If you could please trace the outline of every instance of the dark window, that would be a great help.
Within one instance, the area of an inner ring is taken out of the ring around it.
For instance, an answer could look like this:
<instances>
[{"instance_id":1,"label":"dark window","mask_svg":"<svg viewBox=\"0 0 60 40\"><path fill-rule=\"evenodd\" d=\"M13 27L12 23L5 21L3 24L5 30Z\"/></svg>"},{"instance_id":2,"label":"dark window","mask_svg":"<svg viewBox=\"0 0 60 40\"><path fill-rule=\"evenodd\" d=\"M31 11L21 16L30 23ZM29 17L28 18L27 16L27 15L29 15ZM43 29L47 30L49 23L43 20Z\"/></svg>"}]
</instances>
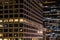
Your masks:
<instances>
[{"instance_id":1,"label":"dark window","mask_svg":"<svg viewBox=\"0 0 60 40\"><path fill-rule=\"evenodd\" d=\"M11 0L9 0L9 4L13 4L13 1Z\"/></svg>"},{"instance_id":2,"label":"dark window","mask_svg":"<svg viewBox=\"0 0 60 40\"><path fill-rule=\"evenodd\" d=\"M2 12L4 11L0 10L0 14L4 13Z\"/></svg>"},{"instance_id":3,"label":"dark window","mask_svg":"<svg viewBox=\"0 0 60 40\"><path fill-rule=\"evenodd\" d=\"M20 5L20 8L23 8L23 5Z\"/></svg>"},{"instance_id":4,"label":"dark window","mask_svg":"<svg viewBox=\"0 0 60 40\"><path fill-rule=\"evenodd\" d=\"M23 23L20 23L19 26L22 27L23 27Z\"/></svg>"},{"instance_id":5,"label":"dark window","mask_svg":"<svg viewBox=\"0 0 60 40\"><path fill-rule=\"evenodd\" d=\"M15 14L14 17L18 17L18 14Z\"/></svg>"},{"instance_id":6,"label":"dark window","mask_svg":"<svg viewBox=\"0 0 60 40\"><path fill-rule=\"evenodd\" d=\"M4 13L8 13L8 10L4 10Z\"/></svg>"},{"instance_id":7,"label":"dark window","mask_svg":"<svg viewBox=\"0 0 60 40\"><path fill-rule=\"evenodd\" d=\"M20 17L23 17L23 14L20 14Z\"/></svg>"},{"instance_id":8,"label":"dark window","mask_svg":"<svg viewBox=\"0 0 60 40\"><path fill-rule=\"evenodd\" d=\"M4 15L4 18L8 18L8 15Z\"/></svg>"},{"instance_id":9,"label":"dark window","mask_svg":"<svg viewBox=\"0 0 60 40\"><path fill-rule=\"evenodd\" d=\"M9 8L7 7L9 6L4 6L5 9Z\"/></svg>"},{"instance_id":10,"label":"dark window","mask_svg":"<svg viewBox=\"0 0 60 40\"><path fill-rule=\"evenodd\" d=\"M18 8L18 5L15 5L15 8Z\"/></svg>"},{"instance_id":11,"label":"dark window","mask_svg":"<svg viewBox=\"0 0 60 40\"><path fill-rule=\"evenodd\" d=\"M2 35L5 37L8 37L8 34L7 33Z\"/></svg>"},{"instance_id":12,"label":"dark window","mask_svg":"<svg viewBox=\"0 0 60 40\"><path fill-rule=\"evenodd\" d=\"M3 6L0 6L0 9L3 9Z\"/></svg>"},{"instance_id":13,"label":"dark window","mask_svg":"<svg viewBox=\"0 0 60 40\"><path fill-rule=\"evenodd\" d=\"M0 29L0 32L3 32L3 29Z\"/></svg>"},{"instance_id":14,"label":"dark window","mask_svg":"<svg viewBox=\"0 0 60 40\"><path fill-rule=\"evenodd\" d=\"M14 24L14 27L18 27L18 24Z\"/></svg>"},{"instance_id":15,"label":"dark window","mask_svg":"<svg viewBox=\"0 0 60 40\"><path fill-rule=\"evenodd\" d=\"M15 0L16 3L18 3L18 0Z\"/></svg>"},{"instance_id":16,"label":"dark window","mask_svg":"<svg viewBox=\"0 0 60 40\"><path fill-rule=\"evenodd\" d=\"M3 15L0 15L0 18L3 18Z\"/></svg>"},{"instance_id":17,"label":"dark window","mask_svg":"<svg viewBox=\"0 0 60 40\"><path fill-rule=\"evenodd\" d=\"M9 24L9 27L13 27L13 24Z\"/></svg>"},{"instance_id":18,"label":"dark window","mask_svg":"<svg viewBox=\"0 0 60 40\"><path fill-rule=\"evenodd\" d=\"M8 24L4 24L4 28L8 28Z\"/></svg>"},{"instance_id":19,"label":"dark window","mask_svg":"<svg viewBox=\"0 0 60 40\"><path fill-rule=\"evenodd\" d=\"M12 37L12 33L8 35L10 36L8 37Z\"/></svg>"},{"instance_id":20,"label":"dark window","mask_svg":"<svg viewBox=\"0 0 60 40\"><path fill-rule=\"evenodd\" d=\"M14 28L14 32L18 32L18 31L17 27L15 30Z\"/></svg>"},{"instance_id":21,"label":"dark window","mask_svg":"<svg viewBox=\"0 0 60 40\"><path fill-rule=\"evenodd\" d=\"M13 29L9 29L9 32L13 32Z\"/></svg>"},{"instance_id":22,"label":"dark window","mask_svg":"<svg viewBox=\"0 0 60 40\"><path fill-rule=\"evenodd\" d=\"M14 37L18 37L18 33L14 33Z\"/></svg>"},{"instance_id":23,"label":"dark window","mask_svg":"<svg viewBox=\"0 0 60 40\"><path fill-rule=\"evenodd\" d=\"M20 3L23 3L23 0L20 0Z\"/></svg>"},{"instance_id":24,"label":"dark window","mask_svg":"<svg viewBox=\"0 0 60 40\"><path fill-rule=\"evenodd\" d=\"M17 13L18 13L18 9L15 9L14 12Z\"/></svg>"},{"instance_id":25,"label":"dark window","mask_svg":"<svg viewBox=\"0 0 60 40\"><path fill-rule=\"evenodd\" d=\"M13 10L9 10L9 13L13 13Z\"/></svg>"},{"instance_id":26,"label":"dark window","mask_svg":"<svg viewBox=\"0 0 60 40\"><path fill-rule=\"evenodd\" d=\"M20 9L20 12L23 13L23 9Z\"/></svg>"},{"instance_id":27,"label":"dark window","mask_svg":"<svg viewBox=\"0 0 60 40\"><path fill-rule=\"evenodd\" d=\"M8 32L8 29L4 29L4 32Z\"/></svg>"},{"instance_id":28,"label":"dark window","mask_svg":"<svg viewBox=\"0 0 60 40\"><path fill-rule=\"evenodd\" d=\"M13 8L13 5L9 5L9 8Z\"/></svg>"},{"instance_id":29,"label":"dark window","mask_svg":"<svg viewBox=\"0 0 60 40\"><path fill-rule=\"evenodd\" d=\"M19 33L19 37L23 37L23 33Z\"/></svg>"},{"instance_id":30,"label":"dark window","mask_svg":"<svg viewBox=\"0 0 60 40\"><path fill-rule=\"evenodd\" d=\"M13 39L16 40L18 40L18 38Z\"/></svg>"},{"instance_id":31,"label":"dark window","mask_svg":"<svg viewBox=\"0 0 60 40\"><path fill-rule=\"evenodd\" d=\"M13 14L8 16L10 17L8 18L13 18Z\"/></svg>"}]
</instances>

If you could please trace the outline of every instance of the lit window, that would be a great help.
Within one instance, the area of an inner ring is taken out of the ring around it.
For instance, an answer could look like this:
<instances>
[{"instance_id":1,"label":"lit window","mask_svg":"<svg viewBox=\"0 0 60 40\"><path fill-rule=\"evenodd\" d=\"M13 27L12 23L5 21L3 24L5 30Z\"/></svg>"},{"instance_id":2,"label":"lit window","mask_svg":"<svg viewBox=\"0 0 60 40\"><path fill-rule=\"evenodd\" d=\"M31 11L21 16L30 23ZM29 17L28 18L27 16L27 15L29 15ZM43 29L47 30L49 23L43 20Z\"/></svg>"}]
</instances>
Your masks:
<instances>
[{"instance_id":1,"label":"lit window","mask_svg":"<svg viewBox=\"0 0 60 40\"><path fill-rule=\"evenodd\" d=\"M18 38L13 39L16 40L18 40Z\"/></svg>"},{"instance_id":2,"label":"lit window","mask_svg":"<svg viewBox=\"0 0 60 40\"><path fill-rule=\"evenodd\" d=\"M9 40L6 38L4 38L4 40Z\"/></svg>"},{"instance_id":3,"label":"lit window","mask_svg":"<svg viewBox=\"0 0 60 40\"><path fill-rule=\"evenodd\" d=\"M8 22L8 19L5 19L4 22Z\"/></svg>"},{"instance_id":4,"label":"lit window","mask_svg":"<svg viewBox=\"0 0 60 40\"><path fill-rule=\"evenodd\" d=\"M2 40L2 38L0 38L0 40Z\"/></svg>"},{"instance_id":5,"label":"lit window","mask_svg":"<svg viewBox=\"0 0 60 40\"><path fill-rule=\"evenodd\" d=\"M18 40L23 40L21 38Z\"/></svg>"},{"instance_id":6,"label":"lit window","mask_svg":"<svg viewBox=\"0 0 60 40\"><path fill-rule=\"evenodd\" d=\"M0 20L1 23L3 21L1 20Z\"/></svg>"},{"instance_id":7,"label":"lit window","mask_svg":"<svg viewBox=\"0 0 60 40\"><path fill-rule=\"evenodd\" d=\"M0 25L0 27L3 27L3 25Z\"/></svg>"},{"instance_id":8,"label":"lit window","mask_svg":"<svg viewBox=\"0 0 60 40\"><path fill-rule=\"evenodd\" d=\"M21 33L23 31L21 27L19 30Z\"/></svg>"},{"instance_id":9,"label":"lit window","mask_svg":"<svg viewBox=\"0 0 60 40\"><path fill-rule=\"evenodd\" d=\"M20 22L24 22L24 19L20 19Z\"/></svg>"},{"instance_id":10,"label":"lit window","mask_svg":"<svg viewBox=\"0 0 60 40\"><path fill-rule=\"evenodd\" d=\"M4 36L2 35L4 34L0 33L0 37Z\"/></svg>"},{"instance_id":11,"label":"lit window","mask_svg":"<svg viewBox=\"0 0 60 40\"><path fill-rule=\"evenodd\" d=\"M18 22L18 19L15 19L14 22Z\"/></svg>"},{"instance_id":12,"label":"lit window","mask_svg":"<svg viewBox=\"0 0 60 40\"><path fill-rule=\"evenodd\" d=\"M13 22L13 19L9 19L9 22Z\"/></svg>"},{"instance_id":13,"label":"lit window","mask_svg":"<svg viewBox=\"0 0 60 40\"><path fill-rule=\"evenodd\" d=\"M18 37L18 33L14 33L14 36L17 37Z\"/></svg>"},{"instance_id":14,"label":"lit window","mask_svg":"<svg viewBox=\"0 0 60 40\"><path fill-rule=\"evenodd\" d=\"M39 31L38 29L37 33L43 34L43 31Z\"/></svg>"}]
</instances>

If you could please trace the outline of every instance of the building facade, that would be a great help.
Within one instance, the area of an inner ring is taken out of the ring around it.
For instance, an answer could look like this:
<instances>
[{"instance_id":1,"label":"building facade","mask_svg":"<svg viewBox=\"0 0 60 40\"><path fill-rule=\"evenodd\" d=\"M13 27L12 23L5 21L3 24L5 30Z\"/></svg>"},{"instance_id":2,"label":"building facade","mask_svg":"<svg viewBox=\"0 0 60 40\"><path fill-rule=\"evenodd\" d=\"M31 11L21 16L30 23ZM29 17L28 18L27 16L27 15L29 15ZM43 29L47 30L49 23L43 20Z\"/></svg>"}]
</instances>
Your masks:
<instances>
[{"instance_id":1,"label":"building facade","mask_svg":"<svg viewBox=\"0 0 60 40\"><path fill-rule=\"evenodd\" d=\"M42 7L42 2L39 0L0 0L0 40L43 40L43 17L42 10L43 12Z\"/></svg>"},{"instance_id":2,"label":"building facade","mask_svg":"<svg viewBox=\"0 0 60 40\"><path fill-rule=\"evenodd\" d=\"M46 36L48 37L47 40L60 40L60 13L59 9L60 11L59 7L60 8L58 5L51 5L47 6L46 4L45 9L44 15L46 22L45 21L46 25L45 25L48 30L47 31Z\"/></svg>"}]
</instances>

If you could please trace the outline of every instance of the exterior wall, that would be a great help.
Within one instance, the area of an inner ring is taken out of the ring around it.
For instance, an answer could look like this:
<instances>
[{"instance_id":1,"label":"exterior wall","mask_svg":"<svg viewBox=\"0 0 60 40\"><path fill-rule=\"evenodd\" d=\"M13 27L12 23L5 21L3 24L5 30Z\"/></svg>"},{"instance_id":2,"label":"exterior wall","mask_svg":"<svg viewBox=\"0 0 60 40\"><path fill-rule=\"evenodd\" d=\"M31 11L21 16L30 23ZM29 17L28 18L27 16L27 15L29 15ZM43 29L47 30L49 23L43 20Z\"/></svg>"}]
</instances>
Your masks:
<instances>
[{"instance_id":1,"label":"exterior wall","mask_svg":"<svg viewBox=\"0 0 60 40\"><path fill-rule=\"evenodd\" d=\"M42 8L39 3L39 0L2 0L4 1L1 0L0 3L0 40L42 40L43 38L43 19Z\"/></svg>"}]
</instances>

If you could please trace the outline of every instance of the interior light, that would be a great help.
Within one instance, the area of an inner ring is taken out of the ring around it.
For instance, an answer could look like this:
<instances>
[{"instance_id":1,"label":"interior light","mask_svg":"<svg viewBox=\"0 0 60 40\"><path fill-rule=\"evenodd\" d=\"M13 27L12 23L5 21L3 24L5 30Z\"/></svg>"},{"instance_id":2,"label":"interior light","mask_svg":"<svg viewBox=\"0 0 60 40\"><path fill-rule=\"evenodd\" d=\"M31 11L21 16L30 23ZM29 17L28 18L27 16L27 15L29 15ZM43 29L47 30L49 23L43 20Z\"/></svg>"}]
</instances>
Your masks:
<instances>
[{"instance_id":1,"label":"interior light","mask_svg":"<svg viewBox=\"0 0 60 40\"><path fill-rule=\"evenodd\" d=\"M8 22L8 19L5 19L4 22Z\"/></svg>"},{"instance_id":2,"label":"interior light","mask_svg":"<svg viewBox=\"0 0 60 40\"><path fill-rule=\"evenodd\" d=\"M36 32L42 34L44 32L42 31L38 31Z\"/></svg>"},{"instance_id":3,"label":"interior light","mask_svg":"<svg viewBox=\"0 0 60 40\"><path fill-rule=\"evenodd\" d=\"M9 22L13 22L13 19L9 19Z\"/></svg>"},{"instance_id":4,"label":"interior light","mask_svg":"<svg viewBox=\"0 0 60 40\"><path fill-rule=\"evenodd\" d=\"M21 40L21 39L22 38L18 39Z\"/></svg>"},{"instance_id":5,"label":"interior light","mask_svg":"<svg viewBox=\"0 0 60 40\"><path fill-rule=\"evenodd\" d=\"M14 22L18 22L18 19L15 19Z\"/></svg>"},{"instance_id":6,"label":"interior light","mask_svg":"<svg viewBox=\"0 0 60 40\"><path fill-rule=\"evenodd\" d=\"M1 20L0 20L1 23L3 21Z\"/></svg>"},{"instance_id":7,"label":"interior light","mask_svg":"<svg viewBox=\"0 0 60 40\"><path fill-rule=\"evenodd\" d=\"M3 25L0 25L0 27L3 27Z\"/></svg>"},{"instance_id":8,"label":"interior light","mask_svg":"<svg viewBox=\"0 0 60 40\"><path fill-rule=\"evenodd\" d=\"M4 36L2 35L4 34L0 33L0 37Z\"/></svg>"},{"instance_id":9,"label":"interior light","mask_svg":"<svg viewBox=\"0 0 60 40\"><path fill-rule=\"evenodd\" d=\"M20 22L24 22L24 19L20 19Z\"/></svg>"},{"instance_id":10,"label":"interior light","mask_svg":"<svg viewBox=\"0 0 60 40\"><path fill-rule=\"evenodd\" d=\"M0 38L0 40L2 40L2 38Z\"/></svg>"},{"instance_id":11,"label":"interior light","mask_svg":"<svg viewBox=\"0 0 60 40\"><path fill-rule=\"evenodd\" d=\"M4 40L9 40L6 38L4 38Z\"/></svg>"}]
</instances>

